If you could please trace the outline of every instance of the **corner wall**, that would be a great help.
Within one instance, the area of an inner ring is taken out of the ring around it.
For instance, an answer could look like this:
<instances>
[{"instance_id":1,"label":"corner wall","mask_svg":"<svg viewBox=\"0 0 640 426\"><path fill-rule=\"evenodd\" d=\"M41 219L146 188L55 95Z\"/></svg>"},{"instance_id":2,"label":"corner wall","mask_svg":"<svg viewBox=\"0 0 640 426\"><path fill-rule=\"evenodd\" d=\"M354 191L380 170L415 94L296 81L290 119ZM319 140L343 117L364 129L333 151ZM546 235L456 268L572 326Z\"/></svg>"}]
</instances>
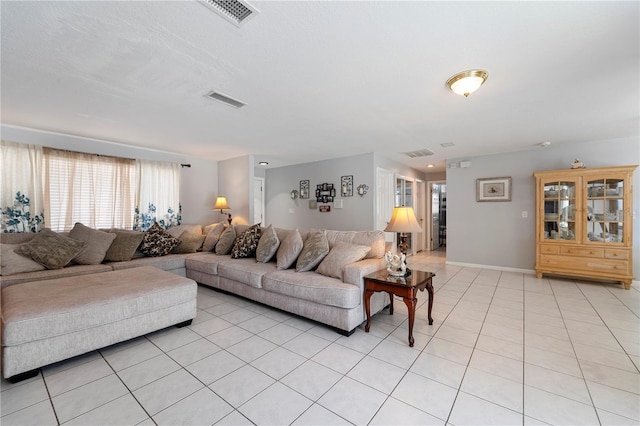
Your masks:
<instances>
[{"instance_id":1,"label":"corner wall","mask_svg":"<svg viewBox=\"0 0 640 426\"><path fill-rule=\"evenodd\" d=\"M251 202L253 199L253 191L254 161L253 156L247 155L218 162L218 190L215 196L225 196L230 207L234 225L241 224L249 224L253 217L253 212ZM216 221L224 221L227 217L218 212L214 214L217 217Z\"/></svg>"},{"instance_id":2,"label":"corner wall","mask_svg":"<svg viewBox=\"0 0 640 426\"><path fill-rule=\"evenodd\" d=\"M636 139L622 139L610 141L599 141L561 144L530 151L478 157L452 159L447 162L447 262L483 265L532 270L535 266L535 188L534 171L562 169L569 168L574 159L578 158L589 167L602 167L618 165L640 164L640 142ZM512 177L512 202L476 202L476 178ZM635 191L633 205L634 218L633 240L634 258L633 262L635 280L640 278L640 169L635 172L633 182ZM471 161L471 168L449 168L450 162ZM522 211L528 212L528 218L522 218Z\"/></svg>"}]
</instances>

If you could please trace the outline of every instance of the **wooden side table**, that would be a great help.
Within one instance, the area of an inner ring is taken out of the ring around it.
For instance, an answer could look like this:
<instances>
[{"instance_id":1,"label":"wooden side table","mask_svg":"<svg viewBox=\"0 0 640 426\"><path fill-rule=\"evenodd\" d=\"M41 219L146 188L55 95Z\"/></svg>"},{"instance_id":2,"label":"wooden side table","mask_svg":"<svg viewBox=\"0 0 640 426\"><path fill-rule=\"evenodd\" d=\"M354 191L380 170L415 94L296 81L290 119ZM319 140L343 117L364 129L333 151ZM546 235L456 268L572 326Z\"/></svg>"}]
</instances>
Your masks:
<instances>
[{"instance_id":1,"label":"wooden side table","mask_svg":"<svg viewBox=\"0 0 640 426\"><path fill-rule=\"evenodd\" d=\"M422 291L427 290L429 295L428 306L428 315L429 325L433 325L433 320L431 314L434 296L433 291L432 278L436 275L430 272L416 270L412 270L410 276L406 277L396 277L389 275L385 268L376 272L369 274L364 277L364 298L367 320L365 331L369 332L371 320L370 309L370 299L372 294L377 291L383 291L388 293L390 297L390 315L393 315L393 296L395 295L402 298L408 309L408 317L409 325L408 338L410 347L414 347L413 329L417 300L416 296L418 290Z\"/></svg>"}]
</instances>

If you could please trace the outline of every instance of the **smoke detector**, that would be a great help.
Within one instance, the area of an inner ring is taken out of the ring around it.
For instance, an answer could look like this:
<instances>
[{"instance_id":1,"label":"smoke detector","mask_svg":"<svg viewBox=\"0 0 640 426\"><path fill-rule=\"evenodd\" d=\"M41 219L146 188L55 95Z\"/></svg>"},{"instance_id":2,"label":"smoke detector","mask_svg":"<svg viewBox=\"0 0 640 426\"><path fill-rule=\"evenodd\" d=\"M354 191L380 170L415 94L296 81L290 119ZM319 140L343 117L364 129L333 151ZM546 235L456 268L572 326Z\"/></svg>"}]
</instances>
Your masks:
<instances>
[{"instance_id":1,"label":"smoke detector","mask_svg":"<svg viewBox=\"0 0 640 426\"><path fill-rule=\"evenodd\" d=\"M258 13L257 9L246 1L230 0L199 0L201 4L206 6L233 24L239 27Z\"/></svg>"}]
</instances>

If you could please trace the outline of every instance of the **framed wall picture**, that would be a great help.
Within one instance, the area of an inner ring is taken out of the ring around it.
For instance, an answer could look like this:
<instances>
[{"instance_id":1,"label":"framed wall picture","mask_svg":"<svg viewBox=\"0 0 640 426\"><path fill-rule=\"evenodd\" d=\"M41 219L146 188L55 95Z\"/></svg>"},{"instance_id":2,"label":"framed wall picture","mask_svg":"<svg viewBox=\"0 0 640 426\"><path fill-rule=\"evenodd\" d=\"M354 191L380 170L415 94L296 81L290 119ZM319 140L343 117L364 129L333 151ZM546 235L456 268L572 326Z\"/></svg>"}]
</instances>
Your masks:
<instances>
[{"instance_id":1,"label":"framed wall picture","mask_svg":"<svg viewBox=\"0 0 640 426\"><path fill-rule=\"evenodd\" d=\"M511 201L511 177L498 177L494 178L485 178L476 180L476 202L488 202Z\"/></svg>"}]
</instances>

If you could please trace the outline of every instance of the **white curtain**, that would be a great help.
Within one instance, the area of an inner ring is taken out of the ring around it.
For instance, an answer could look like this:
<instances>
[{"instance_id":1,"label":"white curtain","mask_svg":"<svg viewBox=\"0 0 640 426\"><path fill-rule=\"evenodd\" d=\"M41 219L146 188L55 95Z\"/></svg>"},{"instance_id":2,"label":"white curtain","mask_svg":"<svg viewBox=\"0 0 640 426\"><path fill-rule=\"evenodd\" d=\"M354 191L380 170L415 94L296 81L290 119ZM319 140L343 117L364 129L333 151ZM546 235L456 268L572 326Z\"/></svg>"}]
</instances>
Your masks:
<instances>
[{"instance_id":1,"label":"white curtain","mask_svg":"<svg viewBox=\"0 0 640 426\"><path fill-rule=\"evenodd\" d=\"M69 231L77 221L94 228L117 228L132 229L134 221L136 172L135 161L129 159L44 148L44 168L47 226L56 231Z\"/></svg>"},{"instance_id":2,"label":"white curtain","mask_svg":"<svg viewBox=\"0 0 640 426\"><path fill-rule=\"evenodd\" d=\"M1 231L5 233L18 232L38 232L44 225L44 209L42 169L43 165L43 151L41 146L22 144L0 141L0 175L1 179L0 206L2 214Z\"/></svg>"},{"instance_id":3,"label":"white curtain","mask_svg":"<svg viewBox=\"0 0 640 426\"><path fill-rule=\"evenodd\" d=\"M155 222L166 229L172 226L181 224L181 207L179 202L180 196L180 165L176 163L136 160L136 175L138 179L137 192L136 214L134 226L136 230L145 231Z\"/></svg>"}]
</instances>

